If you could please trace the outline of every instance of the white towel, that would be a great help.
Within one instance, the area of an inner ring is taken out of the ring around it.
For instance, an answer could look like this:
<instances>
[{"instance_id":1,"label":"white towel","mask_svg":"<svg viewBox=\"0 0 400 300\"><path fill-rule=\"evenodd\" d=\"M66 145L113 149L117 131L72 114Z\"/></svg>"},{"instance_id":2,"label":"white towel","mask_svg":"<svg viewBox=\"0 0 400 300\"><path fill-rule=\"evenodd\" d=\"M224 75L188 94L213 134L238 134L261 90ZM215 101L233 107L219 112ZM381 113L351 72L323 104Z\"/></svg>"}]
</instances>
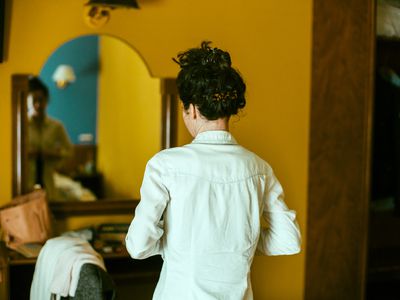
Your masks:
<instances>
[{"instance_id":1,"label":"white towel","mask_svg":"<svg viewBox=\"0 0 400 300\"><path fill-rule=\"evenodd\" d=\"M86 263L90 263L98 266L105 270L104 263L101 256L95 251L93 249L88 242L85 241L61 252L55 268L55 272L53 278L50 288L51 293L64 297L70 296L74 297L76 289L78 284L81 267Z\"/></svg>"},{"instance_id":2,"label":"white towel","mask_svg":"<svg viewBox=\"0 0 400 300\"><path fill-rule=\"evenodd\" d=\"M80 270L83 264L90 263L97 265L105 270L104 263L101 256L95 251L87 241L82 239L62 236L48 240L40 252L36 265L30 293L30 300L46 300L51 298L51 294L56 294L58 299L61 297L74 296L79 279Z\"/></svg>"}]
</instances>

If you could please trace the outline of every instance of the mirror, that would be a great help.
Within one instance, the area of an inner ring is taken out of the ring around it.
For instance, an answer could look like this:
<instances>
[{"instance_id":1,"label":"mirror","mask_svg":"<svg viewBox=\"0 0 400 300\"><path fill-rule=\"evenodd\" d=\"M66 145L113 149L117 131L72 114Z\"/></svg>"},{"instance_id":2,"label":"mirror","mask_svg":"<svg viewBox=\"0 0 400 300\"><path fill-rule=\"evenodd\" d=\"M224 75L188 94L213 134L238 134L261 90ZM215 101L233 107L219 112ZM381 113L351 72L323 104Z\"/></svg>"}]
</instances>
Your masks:
<instances>
[{"instance_id":1,"label":"mirror","mask_svg":"<svg viewBox=\"0 0 400 300\"><path fill-rule=\"evenodd\" d=\"M176 109L177 95L174 79L152 78L145 63L137 52L124 42L112 36L100 35L91 35L77 38L67 42L54 51L44 64L38 76L47 87L49 92L49 100L45 110L46 122L38 126L35 111L36 95L29 90L29 79L27 75L13 75L13 81L14 163L14 196L32 190L34 185L39 183L45 187L53 206L78 207L82 210L88 205L106 207L130 200L139 199L139 189L147 160L162 148L173 146L175 138ZM56 68L67 64L73 71L75 79L66 86L56 84L54 80ZM42 148L49 150L55 145L64 154L55 161L43 152L38 157L36 148L39 143ZM105 204L104 199L114 202Z\"/></svg>"}]
</instances>

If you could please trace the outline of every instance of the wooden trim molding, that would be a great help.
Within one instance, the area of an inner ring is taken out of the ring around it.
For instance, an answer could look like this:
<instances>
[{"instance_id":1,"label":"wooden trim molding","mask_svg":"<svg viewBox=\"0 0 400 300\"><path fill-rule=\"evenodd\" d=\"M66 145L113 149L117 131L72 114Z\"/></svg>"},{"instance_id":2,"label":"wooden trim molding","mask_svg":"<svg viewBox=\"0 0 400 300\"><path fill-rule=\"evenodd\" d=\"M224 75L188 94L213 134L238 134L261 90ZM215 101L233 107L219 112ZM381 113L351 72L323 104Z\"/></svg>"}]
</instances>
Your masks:
<instances>
[{"instance_id":1,"label":"wooden trim molding","mask_svg":"<svg viewBox=\"0 0 400 300\"><path fill-rule=\"evenodd\" d=\"M178 93L175 78L162 78L161 81L162 110L162 119L161 140L162 149L165 149L177 146L177 129L178 97Z\"/></svg>"},{"instance_id":2,"label":"wooden trim molding","mask_svg":"<svg viewBox=\"0 0 400 300\"><path fill-rule=\"evenodd\" d=\"M305 295L305 299L364 299L367 245L370 159L371 140L375 27L375 1L359 1L315 0L313 7L312 82L309 163L309 174Z\"/></svg>"},{"instance_id":3,"label":"wooden trim molding","mask_svg":"<svg viewBox=\"0 0 400 300\"><path fill-rule=\"evenodd\" d=\"M124 200L110 199L102 199L102 200L86 202L50 202L49 205L52 212L57 219L64 218L72 216L93 215L104 215L129 214L134 215L135 209L139 202L139 200L130 200L122 199Z\"/></svg>"},{"instance_id":4,"label":"wooden trim molding","mask_svg":"<svg viewBox=\"0 0 400 300\"><path fill-rule=\"evenodd\" d=\"M26 186L24 183L27 179L27 167L25 162L27 161L27 147L26 149L27 142L26 138L27 122L27 103L23 100L26 99L29 88L28 77L30 75L24 74L17 74L12 76L12 140L13 182L13 196L21 195L26 192Z\"/></svg>"}]
</instances>

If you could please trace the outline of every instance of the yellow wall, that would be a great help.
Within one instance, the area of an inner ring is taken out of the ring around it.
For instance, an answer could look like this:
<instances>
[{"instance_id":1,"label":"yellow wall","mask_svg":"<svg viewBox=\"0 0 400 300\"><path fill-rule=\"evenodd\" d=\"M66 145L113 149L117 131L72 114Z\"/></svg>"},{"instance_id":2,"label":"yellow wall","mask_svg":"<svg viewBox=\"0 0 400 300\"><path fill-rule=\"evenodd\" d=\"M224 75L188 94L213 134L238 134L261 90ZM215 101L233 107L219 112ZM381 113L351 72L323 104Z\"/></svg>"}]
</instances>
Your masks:
<instances>
[{"instance_id":1,"label":"yellow wall","mask_svg":"<svg viewBox=\"0 0 400 300\"><path fill-rule=\"evenodd\" d=\"M248 92L248 104L239 121L233 119L232 126L233 132L238 141L270 162L285 188L288 205L297 211L300 225L304 236L306 229L307 180L311 42L311 0L274 1L270 0L193 1L179 0L140 1L141 10L114 10L109 24L98 31L85 26L82 15L84 1L22 0L14 0L12 6L12 18L8 62L0 65L0 154L2 158L0 165L0 203L8 201L11 195L11 129L10 74L23 72L38 73L42 65L53 51L64 42L80 35L97 32L115 35L126 41L143 56L154 76L173 77L179 68L170 60L177 52L199 44L202 39L212 40L216 46L230 51L235 66L239 68L247 82ZM255 257L253 268L253 283L256 299L302 299L304 287L304 253L291 257Z\"/></svg>"},{"instance_id":2,"label":"yellow wall","mask_svg":"<svg viewBox=\"0 0 400 300\"><path fill-rule=\"evenodd\" d=\"M139 190L147 160L161 149L161 106L160 79L151 78L148 70L141 57L130 47L125 43L113 37L104 36L99 39L100 59L99 91L98 106L98 163L99 171L105 175L105 197L133 198L140 199Z\"/></svg>"}]
</instances>

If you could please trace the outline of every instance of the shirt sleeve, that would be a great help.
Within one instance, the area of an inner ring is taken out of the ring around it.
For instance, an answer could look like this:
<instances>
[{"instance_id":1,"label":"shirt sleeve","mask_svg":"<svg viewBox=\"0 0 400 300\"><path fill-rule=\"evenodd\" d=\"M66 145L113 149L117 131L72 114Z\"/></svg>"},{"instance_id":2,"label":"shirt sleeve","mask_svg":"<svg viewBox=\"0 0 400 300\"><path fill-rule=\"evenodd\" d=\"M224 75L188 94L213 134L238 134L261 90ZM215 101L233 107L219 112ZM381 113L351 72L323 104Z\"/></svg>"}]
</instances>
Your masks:
<instances>
[{"instance_id":1,"label":"shirt sleeve","mask_svg":"<svg viewBox=\"0 0 400 300\"><path fill-rule=\"evenodd\" d=\"M65 158L71 156L73 151L73 149L72 144L64 127L62 124L60 124L58 137L60 145L60 154L61 158Z\"/></svg>"},{"instance_id":2,"label":"shirt sleeve","mask_svg":"<svg viewBox=\"0 0 400 300\"><path fill-rule=\"evenodd\" d=\"M299 227L296 220L296 214L294 210L289 210L284 201L284 193L281 185L273 173L269 185L269 186L263 200L262 215L267 224L267 228L261 228L260 237L257 248L258 252L265 255L289 255L299 253L301 249L301 239Z\"/></svg>"},{"instance_id":3,"label":"shirt sleeve","mask_svg":"<svg viewBox=\"0 0 400 300\"><path fill-rule=\"evenodd\" d=\"M162 253L162 246L161 239L164 233L163 226L161 218L169 200L169 193L166 187L163 183L162 167L159 160L153 158L147 164L140 192L141 196L140 202L136 209L134 218L130 225L126 238L126 247L132 258L140 259L144 259L148 257Z\"/></svg>"}]
</instances>

